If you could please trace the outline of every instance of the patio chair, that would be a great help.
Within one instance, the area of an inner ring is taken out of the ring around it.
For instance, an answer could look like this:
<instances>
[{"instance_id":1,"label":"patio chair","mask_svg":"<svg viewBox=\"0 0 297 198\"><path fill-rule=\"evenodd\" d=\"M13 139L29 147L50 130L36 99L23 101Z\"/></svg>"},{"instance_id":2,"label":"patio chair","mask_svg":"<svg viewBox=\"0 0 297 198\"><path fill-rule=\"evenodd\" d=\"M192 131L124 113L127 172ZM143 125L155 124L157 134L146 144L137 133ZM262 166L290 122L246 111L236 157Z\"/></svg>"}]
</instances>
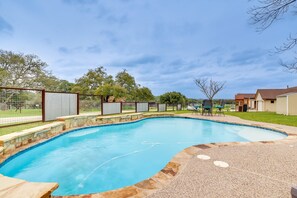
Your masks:
<instances>
[{"instance_id":1,"label":"patio chair","mask_svg":"<svg viewBox=\"0 0 297 198\"><path fill-rule=\"evenodd\" d=\"M211 100L203 100L202 109L202 115L203 115L207 114L205 115L211 115L212 117L212 110L213 104Z\"/></svg>"},{"instance_id":2,"label":"patio chair","mask_svg":"<svg viewBox=\"0 0 297 198\"><path fill-rule=\"evenodd\" d=\"M297 186L293 186L291 189L291 194L292 198L297 198Z\"/></svg>"},{"instance_id":3,"label":"patio chair","mask_svg":"<svg viewBox=\"0 0 297 198\"><path fill-rule=\"evenodd\" d=\"M224 115L225 117L224 111L223 110L225 105L225 101L223 99L218 106L217 104L215 107L217 109L215 114L220 115Z\"/></svg>"},{"instance_id":4,"label":"patio chair","mask_svg":"<svg viewBox=\"0 0 297 198\"><path fill-rule=\"evenodd\" d=\"M198 106L196 109L196 107L189 105L187 106L187 110L192 111L192 113L198 113L200 109L199 108Z\"/></svg>"}]
</instances>

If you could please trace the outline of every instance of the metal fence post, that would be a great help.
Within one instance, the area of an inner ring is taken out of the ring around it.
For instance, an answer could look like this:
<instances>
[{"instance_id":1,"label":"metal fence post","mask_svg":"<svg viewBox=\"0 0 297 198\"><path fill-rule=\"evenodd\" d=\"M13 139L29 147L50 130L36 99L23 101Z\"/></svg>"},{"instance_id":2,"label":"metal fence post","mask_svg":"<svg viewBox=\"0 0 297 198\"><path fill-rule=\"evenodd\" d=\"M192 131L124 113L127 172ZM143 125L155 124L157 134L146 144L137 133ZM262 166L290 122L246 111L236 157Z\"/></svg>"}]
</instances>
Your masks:
<instances>
[{"instance_id":1,"label":"metal fence post","mask_svg":"<svg viewBox=\"0 0 297 198\"><path fill-rule=\"evenodd\" d=\"M103 95L101 95L101 115L103 115L103 99L104 101Z\"/></svg>"},{"instance_id":2,"label":"metal fence post","mask_svg":"<svg viewBox=\"0 0 297 198\"><path fill-rule=\"evenodd\" d=\"M45 122L45 89L43 89L42 92L42 122Z\"/></svg>"},{"instance_id":3,"label":"metal fence post","mask_svg":"<svg viewBox=\"0 0 297 198\"><path fill-rule=\"evenodd\" d=\"M122 115L122 110L123 106L122 108L123 105L121 101L120 103L120 112Z\"/></svg>"},{"instance_id":4,"label":"metal fence post","mask_svg":"<svg viewBox=\"0 0 297 198\"><path fill-rule=\"evenodd\" d=\"M135 102L135 111L137 114L137 102Z\"/></svg>"},{"instance_id":5,"label":"metal fence post","mask_svg":"<svg viewBox=\"0 0 297 198\"><path fill-rule=\"evenodd\" d=\"M80 108L80 96L78 92L77 94L77 115L79 115L80 111L79 106Z\"/></svg>"}]
</instances>

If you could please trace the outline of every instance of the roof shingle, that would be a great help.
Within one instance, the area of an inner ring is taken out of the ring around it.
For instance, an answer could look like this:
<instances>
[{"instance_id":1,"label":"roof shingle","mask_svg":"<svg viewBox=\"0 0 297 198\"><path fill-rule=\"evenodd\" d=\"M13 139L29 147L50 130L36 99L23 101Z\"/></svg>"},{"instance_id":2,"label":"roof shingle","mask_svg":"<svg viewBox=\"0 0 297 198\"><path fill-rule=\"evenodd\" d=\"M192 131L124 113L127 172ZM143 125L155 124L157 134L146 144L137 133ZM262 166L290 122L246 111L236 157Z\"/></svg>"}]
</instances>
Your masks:
<instances>
[{"instance_id":1,"label":"roof shingle","mask_svg":"<svg viewBox=\"0 0 297 198\"><path fill-rule=\"evenodd\" d=\"M297 87L290 87L292 88L282 89L258 89L257 92L258 93L261 95L262 99L269 100L275 100L278 95L280 95L285 94L291 92L297 92Z\"/></svg>"}]
</instances>

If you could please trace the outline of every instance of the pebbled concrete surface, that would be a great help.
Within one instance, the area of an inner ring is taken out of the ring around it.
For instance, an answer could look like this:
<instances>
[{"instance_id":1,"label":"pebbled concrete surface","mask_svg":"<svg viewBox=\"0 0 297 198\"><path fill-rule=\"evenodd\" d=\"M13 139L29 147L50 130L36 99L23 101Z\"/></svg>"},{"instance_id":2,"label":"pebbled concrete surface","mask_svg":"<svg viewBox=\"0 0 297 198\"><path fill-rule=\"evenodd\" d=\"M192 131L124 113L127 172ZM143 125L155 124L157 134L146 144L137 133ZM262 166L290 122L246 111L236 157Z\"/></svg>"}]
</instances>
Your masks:
<instances>
[{"instance_id":1,"label":"pebbled concrete surface","mask_svg":"<svg viewBox=\"0 0 297 198\"><path fill-rule=\"evenodd\" d=\"M201 150L198 154L208 155L212 159L208 160L202 160L195 157L189 161L183 171L174 178L172 182L162 189L147 197L150 198L177 198L222 197L265 197L269 198L278 197L291 197L290 191L292 186L297 184L297 141L295 138L275 143L262 143L244 144L222 147L215 147ZM249 124L260 124L258 122L242 120L238 118L230 116L224 117L206 117L209 119ZM297 128L265 123L265 125L273 125L274 128L284 129L293 133L297 134ZM212 163L216 160L223 161L229 164L228 168L219 168ZM195 116L191 115L189 117L200 117L200 115Z\"/></svg>"}]
</instances>

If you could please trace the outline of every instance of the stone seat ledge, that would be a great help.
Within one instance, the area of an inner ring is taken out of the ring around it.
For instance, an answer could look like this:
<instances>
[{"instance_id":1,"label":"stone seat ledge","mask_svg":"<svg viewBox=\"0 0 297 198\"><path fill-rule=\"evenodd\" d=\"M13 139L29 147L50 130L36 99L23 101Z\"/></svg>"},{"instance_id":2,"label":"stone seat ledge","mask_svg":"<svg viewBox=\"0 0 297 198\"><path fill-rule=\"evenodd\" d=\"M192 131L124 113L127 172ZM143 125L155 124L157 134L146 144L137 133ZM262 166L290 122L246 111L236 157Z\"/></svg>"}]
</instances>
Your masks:
<instances>
[{"instance_id":1,"label":"stone seat ledge","mask_svg":"<svg viewBox=\"0 0 297 198\"><path fill-rule=\"evenodd\" d=\"M21 194L22 198L38 198L42 197L46 198L51 196L50 195L54 190L58 188L58 184L56 183L45 183L33 182L29 182L19 179L7 177L0 174L0 197L3 198L19 198Z\"/></svg>"},{"instance_id":2,"label":"stone seat ledge","mask_svg":"<svg viewBox=\"0 0 297 198\"><path fill-rule=\"evenodd\" d=\"M86 117L89 115L71 115L69 116L64 116L58 117L55 119L61 121L77 118L82 117Z\"/></svg>"},{"instance_id":3,"label":"stone seat ledge","mask_svg":"<svg viewBox=\"0 0 297 198\"><path fill-rule=\"evenodd\" d=\"M132 113L130 114L125 114L111 115L102 116L98 116L97 119L105 119L103 118L107 119L114 118L119 118L132 116L139 115L143 115L143 113Z\"/></svg>"},{"instance_id":4,"label":"stone seat ledge","mask_svg":"<svg viewBox=\"0 0 297 198\"><path fill-rule=\"evenodd\" d=\"M0 137L0 142L6 142L20 137L28 135L34 133L47 130L49 131L52 127L55 127L60 125L64 125L64 123L62 122L55 122L53 123L52 123L36 127L28 129L23 130L19 132L16 132L9 134L1 136Z\"/></svg>"},{"instance_id":5,"label":"stone seat ledge","mask_svg":"<svg viewBox=\"0 0 297 198\"><path fill-rule=\"evenodd\" d=\"M144 116L147 115L174 115L174 113L172 112L155 112L153 113L145 113Z\"/></svg>"},{"instance_id":6,"label":"stone seat ledge","mask_svg":"<svg viewBox=\"0 0 297 198\"><path fill-rule=\"evenodd\" d=\"M75 115L65 116L57 117L56 120L61 121L62 121L78 118L85 118L92 117L96 117L100 115L98 112L98 114L90 113L91 114L87 114Z\"/></svg>"}]
</instances>

